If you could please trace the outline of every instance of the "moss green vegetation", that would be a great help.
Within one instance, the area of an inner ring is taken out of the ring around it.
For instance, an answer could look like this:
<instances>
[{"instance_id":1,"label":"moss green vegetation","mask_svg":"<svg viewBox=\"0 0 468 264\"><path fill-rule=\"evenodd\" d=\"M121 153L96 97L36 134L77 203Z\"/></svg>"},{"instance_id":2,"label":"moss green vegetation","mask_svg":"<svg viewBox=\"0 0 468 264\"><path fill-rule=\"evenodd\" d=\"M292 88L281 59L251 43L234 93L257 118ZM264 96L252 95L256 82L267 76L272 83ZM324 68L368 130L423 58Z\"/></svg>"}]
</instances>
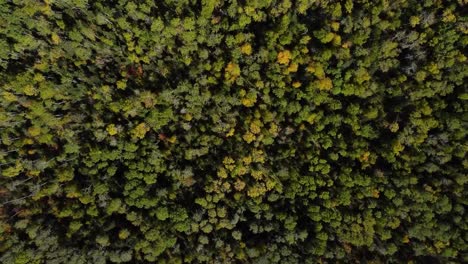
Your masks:
<instances>
[{"instance_id":1,"label":"moss green vegetation","mask_svg":"<svg viewBox=\"0 0 468 264\"><path fill-rule=\"evenodd\" d=\"M1 0L0 13L0 262L5 264L40 263L430 263L459 263L468 261L467 185L467 63L468 21L466 0L200 0Z\"/></svg>"}]
</instances>

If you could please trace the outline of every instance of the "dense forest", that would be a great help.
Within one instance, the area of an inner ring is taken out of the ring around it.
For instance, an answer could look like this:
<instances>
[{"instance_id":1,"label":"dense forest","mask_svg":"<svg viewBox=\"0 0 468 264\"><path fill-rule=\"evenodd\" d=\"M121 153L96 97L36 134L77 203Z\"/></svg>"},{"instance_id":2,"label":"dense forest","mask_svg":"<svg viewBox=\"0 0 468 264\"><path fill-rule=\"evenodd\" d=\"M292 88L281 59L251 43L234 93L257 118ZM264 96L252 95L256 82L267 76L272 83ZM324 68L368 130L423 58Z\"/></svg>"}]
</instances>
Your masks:
<instances>
[{"instance_id":1,"label":"dense forest","mask_svg":"<svg viewBox=\"0 0 468 264\"><path fill-rule=\"evenodd\" d=\"M468 0L32 0L0 0L0 264L212 263L468 263L467 121L468 95L467 82Z\"/></svg>"}]
</instances>

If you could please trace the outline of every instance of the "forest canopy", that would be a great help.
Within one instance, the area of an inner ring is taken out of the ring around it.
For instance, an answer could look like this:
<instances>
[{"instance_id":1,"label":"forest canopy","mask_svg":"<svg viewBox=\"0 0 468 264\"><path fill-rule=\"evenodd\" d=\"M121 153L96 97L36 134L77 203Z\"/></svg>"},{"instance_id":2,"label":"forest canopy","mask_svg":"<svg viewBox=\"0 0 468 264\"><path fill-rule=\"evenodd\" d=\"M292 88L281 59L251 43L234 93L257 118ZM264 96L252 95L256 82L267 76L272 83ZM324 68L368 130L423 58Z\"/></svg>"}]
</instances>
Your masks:
<instances>
[{"instance_id":1,"label":"forest canopy","mask_svg":"<svg viewBox=\"0 0 468 264\"><path fill-rule=\"evenodd\" d=\"M468 2L464 0L86 0L2 0L0 4L0 258L1 264L108 263L468 263L467 168L467 86Z\"/></svg>"}]
</instances>

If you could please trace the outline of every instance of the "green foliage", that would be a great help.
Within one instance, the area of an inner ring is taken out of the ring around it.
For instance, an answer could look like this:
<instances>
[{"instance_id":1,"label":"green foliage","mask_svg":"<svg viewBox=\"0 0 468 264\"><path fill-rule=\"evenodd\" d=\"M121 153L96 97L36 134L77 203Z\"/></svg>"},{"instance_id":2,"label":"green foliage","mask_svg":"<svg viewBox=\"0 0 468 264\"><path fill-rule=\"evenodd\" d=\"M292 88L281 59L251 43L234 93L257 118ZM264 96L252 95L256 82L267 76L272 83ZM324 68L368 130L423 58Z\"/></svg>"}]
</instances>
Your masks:
<instances>
[{"instance_id":1,"label":"green foliage","mask_svg":"<svg viewBox=\"0 0 468 264\"><path fill-rule=\"evenodd\" d=\"M223 1L215 0L170 0L158 1L18 0L0 2L0 263L401 263L461 263L468 262L466 237L467 167L466 121L467 31L466 1L398 0L391 1L347 0L342 1L276 0Z\"/></svg>"}]
</instances>

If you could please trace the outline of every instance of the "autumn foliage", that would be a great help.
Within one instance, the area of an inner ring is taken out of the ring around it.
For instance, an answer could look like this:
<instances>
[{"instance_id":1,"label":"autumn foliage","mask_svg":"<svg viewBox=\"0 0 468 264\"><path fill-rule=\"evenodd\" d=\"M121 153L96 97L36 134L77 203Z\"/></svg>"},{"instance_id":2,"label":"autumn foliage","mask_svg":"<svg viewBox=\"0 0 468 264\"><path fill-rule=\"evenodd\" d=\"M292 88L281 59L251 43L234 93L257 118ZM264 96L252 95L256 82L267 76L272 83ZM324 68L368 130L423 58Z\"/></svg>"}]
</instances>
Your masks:
<instances>
[{"instance_id":1,"label":"autumn foliage","mask_svg":"<svg viewBox=\"0 0 468 264\"><path fill-rule=\"evenodd\" d=\"M468 18L466 0L411 0L157 0L1 0L0 13L0 264L46 263L468 263L467 206L467 69Z\"/></svg>"}]
</instances>

